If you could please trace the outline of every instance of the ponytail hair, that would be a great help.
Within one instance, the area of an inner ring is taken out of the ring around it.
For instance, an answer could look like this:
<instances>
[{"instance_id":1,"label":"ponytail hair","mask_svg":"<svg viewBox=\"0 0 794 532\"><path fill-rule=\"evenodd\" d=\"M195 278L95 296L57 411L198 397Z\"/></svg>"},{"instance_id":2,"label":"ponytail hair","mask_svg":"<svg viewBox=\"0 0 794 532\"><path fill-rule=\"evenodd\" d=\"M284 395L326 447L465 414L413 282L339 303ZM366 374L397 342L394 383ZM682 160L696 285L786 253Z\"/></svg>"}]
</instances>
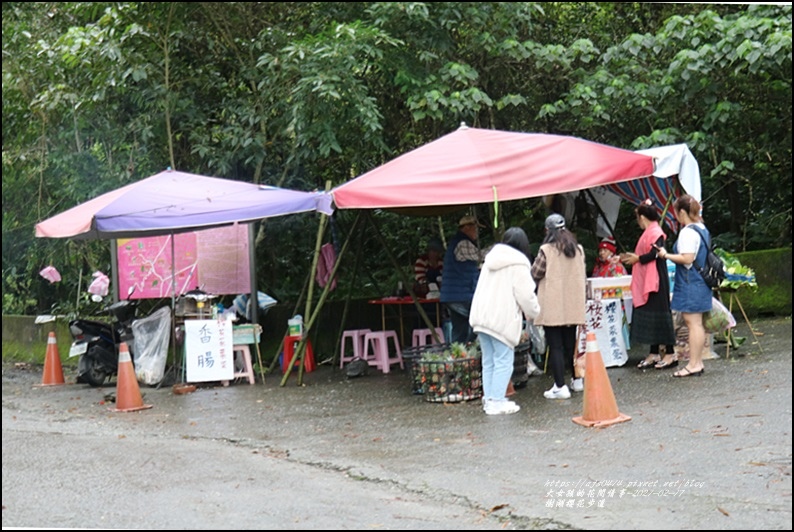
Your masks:
<instances>
[{"instance_id":1,"label":"ponytail hair","mask_svg":"<svg viewBox=\"0 0 794 532\"><path fill-rule=\"evenodd\" d=\"M701 205L694 197L688 194L684 194L677 199L674 204L674 211L677 212L684 209L692 220L699 221L701 220Z\"/></svg>"},{"instance_id":2,"label":"ponytail hair","mask_svg":"<svg viewBox=\"0 0 794 532\"><path fill-rule=\"evenodd\" d=\"M578 243L575 235L566 228L560 228L548 229L545 237L543 241L544 244L549 243L553 244L564 255L569 258L575 257L578 249Z\"/></svg>"}]
</instances>

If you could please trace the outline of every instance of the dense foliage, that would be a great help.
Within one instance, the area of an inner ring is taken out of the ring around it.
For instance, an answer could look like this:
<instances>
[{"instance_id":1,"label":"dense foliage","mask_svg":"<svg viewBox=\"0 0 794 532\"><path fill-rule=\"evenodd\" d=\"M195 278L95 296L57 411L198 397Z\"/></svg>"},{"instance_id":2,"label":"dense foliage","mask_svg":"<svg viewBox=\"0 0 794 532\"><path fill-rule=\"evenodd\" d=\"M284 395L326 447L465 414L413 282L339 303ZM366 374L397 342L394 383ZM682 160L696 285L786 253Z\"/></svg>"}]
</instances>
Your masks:
<instances>
[{"instance_id":1,"label":"dense foliage","mask_svg":"<svg viewBox=\"0 0 794 532\"><path fill-rule=\"evenodd\" d=\"M3 2L3 313L34 313L75 298L79 279L97 269L110 271L109 243L35 239L34 224L102 193L171 167L190 172L307 190L338 184L455 129L462 120L475 127L567 134L630 149L686 142L700 163L706 217L717 244L730 252L791 245L791 5L727 4L460 2L411 3L395 2L240 2L206 3ZM316 217L298 216L260 222L256 249L261 289L282 300L299 296L315 245ZM417 218L385 214L378 217L381 233L406 269L427 238L461 214ZM373 230L356 238L365 260L354 288L360 295L381 294L395 286L395 274ZM537 242L546 207L535 199L504 205L500 212L506 224L521 224ZM344 240L354 213L337 213L327 239ZM54 264L65 279L52 286L38 276L39 269ZM638 230L632 216L622 216L619 230L632 243ZM576 229L585 244L592 228L583 223ZM354 276L342 275L344 289Z\"/></svg>"}]
</instances>

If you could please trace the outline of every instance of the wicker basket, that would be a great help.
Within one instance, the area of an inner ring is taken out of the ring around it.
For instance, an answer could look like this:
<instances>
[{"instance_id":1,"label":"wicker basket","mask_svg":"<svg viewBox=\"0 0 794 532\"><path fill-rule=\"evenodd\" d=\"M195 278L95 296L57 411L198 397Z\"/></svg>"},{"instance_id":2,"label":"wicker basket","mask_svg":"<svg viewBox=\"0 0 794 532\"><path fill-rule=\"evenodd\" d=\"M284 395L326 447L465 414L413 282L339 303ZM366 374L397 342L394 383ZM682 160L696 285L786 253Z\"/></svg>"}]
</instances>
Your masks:
<instances>
[{"instance_id":1,"label":"wicker basket","mask_svg":"<svg viewBox=\"0 0 794 532\"><path fill-rule=\"evenodd\" d=\"M433 361L419 359L414 365L415 377L421 385L426 401L431 402L460 402L475 399L482 397L482 383L481 358L463 358Z\"/></svg>"},{"instance_id":2,"label":"wicker basket","mask_svg":"<svg viewBox=\"0 0 794 532\"><path fill-rule=\"evenodd\" d=\"M517 389L526 386L529 376L527 369L531 348L529 341L516 346L514 352L514 368L512 376L513 387Z\"/></svg>"},{"instance_id":3,"label":"wicker basket","mask_svg":"<svg viewBox=\"0 0 794 532\"><path fill-rule=\"evenodd\" d=\"M425 392L421 379L421 373L419 372L418 363L424 353L441 353L448 348L448 344L434 344L430 345L407 348L402 351L402 356L406 369L411 376L411 393L417 395L423 395Z\"/></svg>"}]
</instances>

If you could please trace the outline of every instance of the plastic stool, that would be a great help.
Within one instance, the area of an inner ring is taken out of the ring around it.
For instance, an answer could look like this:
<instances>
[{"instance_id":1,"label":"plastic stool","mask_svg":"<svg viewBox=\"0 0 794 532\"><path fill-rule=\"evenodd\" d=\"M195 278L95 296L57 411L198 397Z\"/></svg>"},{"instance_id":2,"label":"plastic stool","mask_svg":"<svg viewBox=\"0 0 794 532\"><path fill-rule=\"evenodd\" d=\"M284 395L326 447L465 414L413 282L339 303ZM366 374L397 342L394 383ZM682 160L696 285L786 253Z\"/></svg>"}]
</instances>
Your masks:
<instances>
[{"instance_id":1,"label":"plastic stool","mask_svg":"<svg viewBox=\"0 0 794 532\"><path fill-rule=\"evenodd\" d=\"M340 368L344 368L344 363L351 361L355 358L359 357L363 358L364 348L364 338L367 333L371 332L371 329L356 329L352 330L345 330L342 336L340 348ZM352 356L345 356L345 349L346 339L349 339L352 345Z\"/></svg>"},{"instance_id":2,"label":"plastic stool","mask_svg":"<svg viewBox=\"0 0 794 532\"><path fill-rule=\"evenodd\" d=\"M284 342L284 350L281 362L282 372L286 373L288 367L290 362L299 367L300 359L295 359L295 348L302 338L301 336L286 336ZM316 368L311 341L307 338L306 342L304 358L304 371L309 372L314 371Z\"/></svg>"},{"instance_id":3,"label":"plastic stool","mask_svg":"<svg viewBox=\"0 0 794 532\"><path fill-rule=\"evenodd\" d=\"M383 373L389 373L391 364L399 363L401 368L404 368L403 360L397 334L394 330L387 330L385 331L377 331L366 333L364 337L364 349L363 358L371 365L379 367ZM390 356L388 342L389 338L393 341L394 351L394 356Z\"/></svg>"},{"instance_id":4,"label":"plastic stool","mask_svg":"<svg viewBox=\"0 0 794 532\"><path fill-rule=\"evenodd\" d=\"M437 343L434 339L431 329L415 329L413 332L412 343L412 347L424 346L430 343L430 344ZM440 343L444 343L445 337L442 328L436 326L435 331L438 337Z\"/></svg>"},{"instance_id":5,"label":"plastic stool","mask_svg":"<svg viewBox=\"0 0 794 532\"><path fill-rule=\"evenodd\" d=\"M250 349L248 345L240 344L242 345L234 345L233 350L235 357L235 370L236 370L236 359L238 355L242 357L244 371L234 371L234 379L246 377L251 385L255 384L255 377L251 359ZM223 386L229 386L229 381L227 380L220 381Z\"/></svg>"}]
</instances>

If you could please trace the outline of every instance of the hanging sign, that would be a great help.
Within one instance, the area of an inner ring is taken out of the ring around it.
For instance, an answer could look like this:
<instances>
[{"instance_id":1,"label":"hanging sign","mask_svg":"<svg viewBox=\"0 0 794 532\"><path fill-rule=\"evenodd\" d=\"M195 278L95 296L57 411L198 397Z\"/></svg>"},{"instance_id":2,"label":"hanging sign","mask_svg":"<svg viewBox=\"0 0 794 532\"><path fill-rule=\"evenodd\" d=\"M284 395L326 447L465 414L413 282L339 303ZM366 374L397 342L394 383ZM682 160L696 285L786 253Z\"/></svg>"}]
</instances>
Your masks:
<instances>
[{"instance_id":1,"label":"hanging sign","mask_svg":"<svg viewBox=\"0 0 794 532\"><path fill-rule=\"evenodd\" d=\"M221 319L214 319L210 320L185 320L185 332L186 378L187 382L195 382L233 380L234 375L233 333L231 320Z\"/></svg>"}]
</instances>

